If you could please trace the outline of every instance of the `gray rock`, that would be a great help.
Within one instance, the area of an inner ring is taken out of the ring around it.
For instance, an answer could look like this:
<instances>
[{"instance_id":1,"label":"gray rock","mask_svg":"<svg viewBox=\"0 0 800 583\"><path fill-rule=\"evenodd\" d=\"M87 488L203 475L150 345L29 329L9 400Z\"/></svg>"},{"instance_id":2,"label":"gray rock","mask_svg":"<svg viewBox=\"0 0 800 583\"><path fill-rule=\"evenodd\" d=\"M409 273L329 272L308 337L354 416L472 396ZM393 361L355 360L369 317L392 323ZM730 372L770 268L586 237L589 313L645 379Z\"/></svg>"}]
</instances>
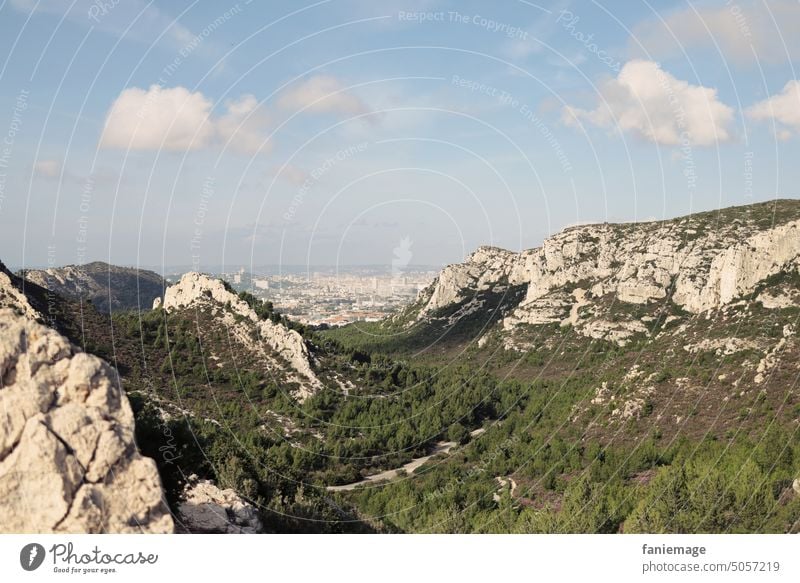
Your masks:
<instances>
[{"instance_id":1,"label":"gray rock","mask_svg":"<svg viewBox=\"0 0 800 583\"><path fill-rule=\"evenodd\" d=\"M0 262L0 308L8 308L13 310L18 313L23 315L30 319L41 320L41 315L30 303L27 297L14 285L11 275L5 271L4 266Z\"/></svg>"},{"instance_id":2,"label":"gray rock","mask_svg":"<svg viewBox=\"0 0 800 583\"><path fill-rule=\"evenodd\" d=\"M243 499L233 489L221 489L208 480L198 480L193 476L184 491L183 500L179 505L178 511L180 521L187 530L191 532L237 534L248 534L259 533L262 529L262 525L255 507Z\"/></svg>"}]
</instances>

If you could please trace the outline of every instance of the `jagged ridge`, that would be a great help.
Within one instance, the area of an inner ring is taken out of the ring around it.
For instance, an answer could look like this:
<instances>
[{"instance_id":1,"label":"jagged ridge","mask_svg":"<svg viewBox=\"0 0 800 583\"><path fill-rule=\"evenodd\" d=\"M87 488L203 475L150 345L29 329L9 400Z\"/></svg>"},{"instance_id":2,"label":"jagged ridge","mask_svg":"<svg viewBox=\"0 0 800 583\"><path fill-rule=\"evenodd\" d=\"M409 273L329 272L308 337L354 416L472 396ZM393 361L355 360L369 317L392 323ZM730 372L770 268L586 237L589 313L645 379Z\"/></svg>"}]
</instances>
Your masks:
<instances>
[{"instance_id":1,"label":"jagged ridge","mask_svg":"<svg viewBox=\"0 0 800 583\"><path fill-rule=\"evenodd\" d=\"M301 401L313 394L320 388L321 384L313 369L313 358L302 336L296 330L291 330L279 323L261 319L249 305L226 287L222 281L197 272L191 272L182 276L179 282L167 288L163 301L156 299L154 307L162 306L168 311L186 308L191 306L202 307L211 301L230 311L220 312L226 324L241 342L253 350L258 348L253 342L250 332L237 321L234 315L238 315L256 328L259 337L301 376L301 387L296 396Z\"/></svg>"},{"instance_id":2,"label":"jagged ridge","mask_svg":"<svg viewBox=\"0 0 800 583\"><path fill-rule=\"evenodd\" d=\"M42 270L25 270L18 274L26 280L67 298L74 300L90 300L100 312L111 312L125 310L148 309L155 298L161 296L166 286L165 280L153 271L111 265L103 262L93 262L82 265L72 265Z\"/></svg>"},{"instance_id":3,"label":"jagged ridge","mask_svg":"<svg viewBox=\"0 0 800 583\"><path fill-rule=\"evenodd\" d=\"M511 331L520 325L556 323L578 325L577 311L608 295L622 302L640 305L667 299L688 313L699 313L719 308L754 290L765 279L778 273L797 269L800 246L800 201L784 200L699 214L662 222L587 225L569 228L546 240L541 247L516 253L494 247L480 247L462 264L448 266L420 296L416 307L417 320L434 317L438 311L452 304L462 302L481 291L523 284L527 286L526 296L504 321L504 328ZM622 342L634 334L646 331L640 322L632 321L615 324L598 318L577 328L587 335Z\"/></svg>"}]
</instances>

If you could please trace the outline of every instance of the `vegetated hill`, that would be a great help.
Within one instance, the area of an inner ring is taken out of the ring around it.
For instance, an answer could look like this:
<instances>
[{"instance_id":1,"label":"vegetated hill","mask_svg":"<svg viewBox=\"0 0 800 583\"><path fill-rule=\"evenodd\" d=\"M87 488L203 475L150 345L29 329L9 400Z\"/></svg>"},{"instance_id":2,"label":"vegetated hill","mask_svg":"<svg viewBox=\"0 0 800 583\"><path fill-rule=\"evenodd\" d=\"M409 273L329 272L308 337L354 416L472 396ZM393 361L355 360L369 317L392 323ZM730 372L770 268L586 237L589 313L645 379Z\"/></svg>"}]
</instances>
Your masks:
<instances>
[{"instance_id":1,"label":"vegetated hill","mask_svg":"<svg viewBox=\"0 0 800 583\"><path fill-rule=\"evenodd\" d=\"M11 273L0 261L0 307L7 307L22 315L50 326L65 336L84 351L99 355L105 358L113 352L111 341L111 321L109 315L97 311L92 304L67 298Z\"/></svg>"},{"instance_id":2,"label":"vegetated hill","mask_svg":"<svg viewBox=\"0 0 800 583\"><path fill-rule=\"evenodd\" d=\"M114 365L134 410L137 445L144 455L155 459L179 531L250 532L261 529L260 510L265 518L263 528L268 531L369 530L345 511L331 506L322 498L303 494L302 481L314 469L293 459L315 460L313 467L321 466L318 456L310 455L303 443L319 441L313 428L296 430L290 417L271 411L275 409L294 413L301 391L300 372L294 369L288 354L273 349L259 338L258 328L272 331L276 325L288 332L270 306L258 304L258 317L253 321L242 315L241 299L228 287L224 304L210 300L211 292L206 286L199 286L200 295L188 305L179 305L186 294L166 294L166 307L144 312L118 312L113 317L97 312L91 304L67 299L0 268L0 308L11 308L15 314L45 323L67 335L71 341ZM356 472L356 468L343 468L347 477ZM256 299L244 293L242 297L256 305ZM197 278L202 282L214 282L209 278ZM176 284L173 291L186 289Z\"/></svg>"},{"instance_id":3,"label":"vegetated hill","mask_svg":"<svg viewBox=\"0 0 800 583\"><path fill-rule=\"evenodd\" d=\"M500 395L489 377L466 370L441 371L345 350L278 314L272 306L244 292L237 294L225 282L192 272L167 289L162 306L145 313L114 314L114 350L106 357L116 362L137 414L137 440L143 452L156 458L173 509L180 509L191 473L233 491L260 511L263 530L283 532L324 532L390 530L392 526L358 517L358 509L334 501L326 486L357 481L369 474L407 463L436 449L436 443L494 418ZM409 416L408 411L424 406L417 415Z\"/></svg>"},{"instance_id":4,"label":"vegetated hill","mask_svg":"<svg viewBox=\"0 0 800 583\"><path fill-rule=\"evenodd\" d=\"M458 349L477 341L482 345L500 337L504 348L525 351L535 346L530 341L531 332L551 327L568 328L577 335L623 346L655 335L659 326L736 308L740 301L765 288L775 299L766 301L772 309L797 305L791 281L785 280L798 271L800 242L800 200L781 200L725 209L660 222L588 225L569 228L547 239L541 247L516 253L493 247L480 247L464 263L447 266L411 307L377 325L360 324L328 335L348 337L368 348L410 352L441 352L443 348ZM358 339L357 329L369 331ZM660 320L654 317L654 311L664 314Z\"/></svg>"},{"instance_id":5,"label":"vegetated hill","mask_svg":"<svg viewBox=\"0 0 800 583\"><path fill-rule=\"evenodd\" d=\"M24 270L17 274L27 280L66 298L81 301L91 301L100 312L111 312L131 310L150 309L155 299L163 295L166 283L162 277L152 271L113 265L102 262L94 262L82 265L72 265L42 270Z\"/></svg>"},{"instance_id":6,"label":"vegetated hill","mask_svg":"<svg viewBox=\"0 0 800 583\"><path fill-rule=\"evenodd\" d=\"M797 529L800 516L800 461L798 457L800 342L797 335L800 313L800 202L789 200L728 209L655 223L579 226L548 238L541 248L515 253L495 248L480 248L463 264L448 266L411 307L383 323L355 325L322 333L344 346L371 354L387 353L446 369L456 363L523 386L519 402L511 402L459 460L451 459L418 480L355 492L356 504L380 514L428 503L433 488L438 502L433 511L394 514L394 525L406 530L448 530L603 531L733 531ZM488 499L504 509L498 514L484 511ZM458 495L441 484L458 483Z\"/></svg>"}]
</instances>

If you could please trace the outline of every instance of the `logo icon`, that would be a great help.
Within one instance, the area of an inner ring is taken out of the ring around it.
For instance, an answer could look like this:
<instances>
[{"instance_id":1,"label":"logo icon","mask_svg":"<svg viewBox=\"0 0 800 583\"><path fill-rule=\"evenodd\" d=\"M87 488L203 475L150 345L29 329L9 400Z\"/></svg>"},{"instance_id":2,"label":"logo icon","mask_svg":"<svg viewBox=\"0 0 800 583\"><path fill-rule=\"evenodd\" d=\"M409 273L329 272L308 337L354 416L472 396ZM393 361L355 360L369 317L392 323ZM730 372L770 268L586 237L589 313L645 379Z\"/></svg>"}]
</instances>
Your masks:
<instances>
[{"instance_id":1,"label":"logo icon","mask_svg":"<svg viewBox=\"0 0 800 583\"><path fill-rule=\"evenodd\" d=\"M37 543L29 543L23 547L20 553L20 563L23 569L27 571L33 571L40 567L44 560L46 553L44 547Z\"/></svg>"}]
</instances>

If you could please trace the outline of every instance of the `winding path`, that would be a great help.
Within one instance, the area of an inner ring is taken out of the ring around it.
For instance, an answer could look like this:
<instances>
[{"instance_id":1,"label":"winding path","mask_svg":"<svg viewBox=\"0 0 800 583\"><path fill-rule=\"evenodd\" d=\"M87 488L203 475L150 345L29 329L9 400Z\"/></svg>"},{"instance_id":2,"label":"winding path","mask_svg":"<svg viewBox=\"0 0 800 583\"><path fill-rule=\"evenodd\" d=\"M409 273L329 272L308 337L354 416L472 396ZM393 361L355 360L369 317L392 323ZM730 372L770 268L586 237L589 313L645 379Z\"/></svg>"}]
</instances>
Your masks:
<instances>
[{"instance_id":1,"label":"winding path","mask_svg":"<svg viewBox=\"0 0 800 583\"><path fill-rule=\"evenodd\" d=\"M448 454L458 443L451 441L436 443L433 450L429 455L413 459L399 468L384 471L367 477L359 481L343 485L335 486L327 486L325 490L333 492L352 490L359 486L371 484L394 479L403 471L407 474L412 473L433 457L439 454ZM470 437L475 437L486 431L483 427L470 432Z\"/></svg>"}]
</instances>

